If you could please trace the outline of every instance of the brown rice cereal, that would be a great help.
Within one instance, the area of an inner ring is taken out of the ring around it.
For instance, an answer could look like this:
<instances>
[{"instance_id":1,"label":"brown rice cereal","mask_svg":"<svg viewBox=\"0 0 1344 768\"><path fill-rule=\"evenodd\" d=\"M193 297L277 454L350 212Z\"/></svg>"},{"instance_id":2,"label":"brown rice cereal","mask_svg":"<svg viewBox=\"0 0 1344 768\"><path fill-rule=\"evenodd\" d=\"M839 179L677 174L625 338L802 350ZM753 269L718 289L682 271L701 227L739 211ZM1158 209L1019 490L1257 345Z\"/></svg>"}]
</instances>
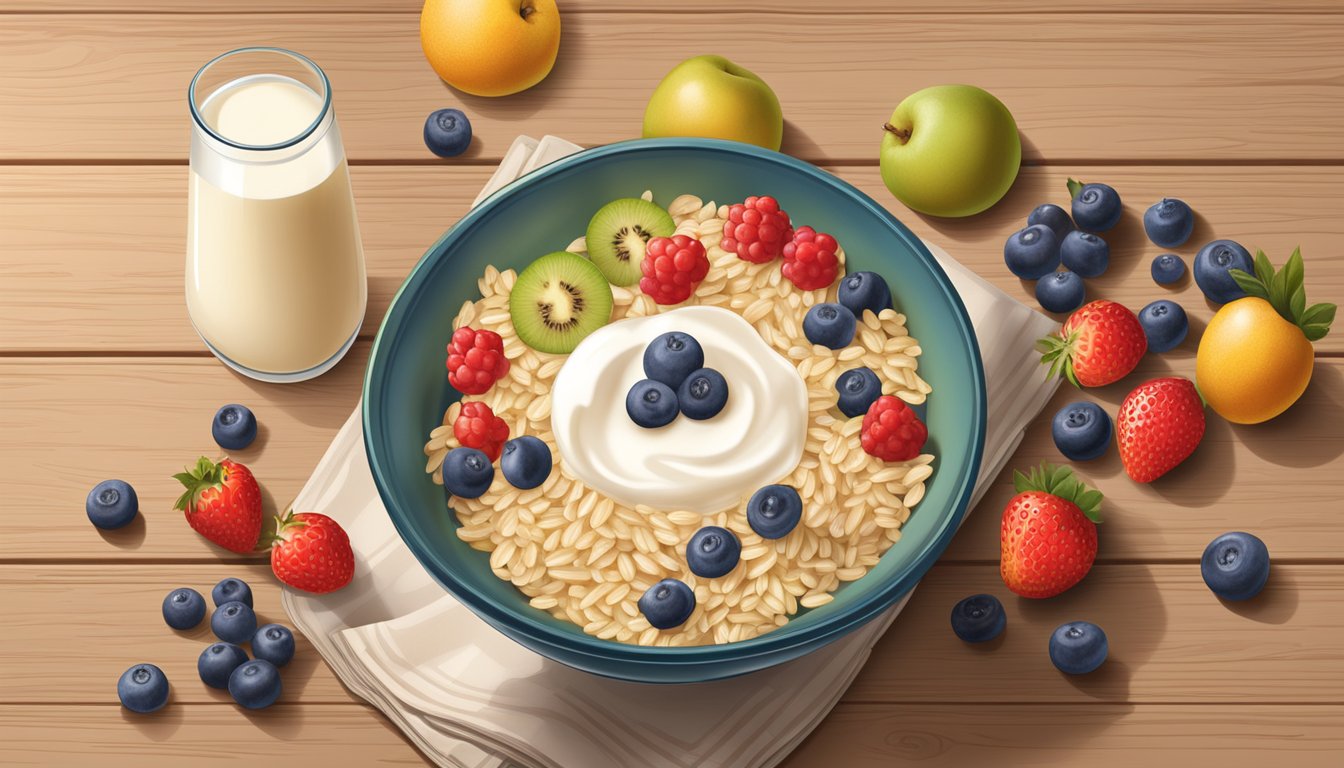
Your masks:
<instances>
[{"instance_id":1,"label":"brown rice cereal","mask_svg":"<svg viewBox=\"0 0 1344 768\"><path fill-rule=\"evenodd\" d=\"M841 583L861 579L896 541L933 470L929 453L905 462L883 462L862 451L858 438L862 417L846 418L836 408L835 380L846 369L866 364L883 378L883 392L913 404L923 403L932 389L917 374L920 349L905 327L905 317L892 309L863 313L853 345L839 351L809 344L802 330L802 316L816 303L835 300L836 288L802 292L781 278L777 263L751 264L719 248L727 207L682 194L667 206L679 233L697 238L705 247L712 267L687 304L720 306L740 314L781 355L793 362L805 384L811 417L802 457L794 470L778 481L798 488L805 507L799 526L781 540L765 540L751 530L744 511L750 488L736 507L710 515L621 504L584 485L569 472L558 450L550 423L551 387L566 357L531 350L518 337L509 318L508 298L517 273L489 267L478 281L481 299L464 303L452 325L491 329L501 335L511 369L480 399L510 425L510 437L531 434L546 442L558 464L541 487L520 492L497 473L490 489L478 499L449 499L461 525L457 535L475 549L489 553L492 571L529 597L531 606L578 625L588 634L619 642L666 647L743 641L774 630L800 609L824 606ZM741 562L728 575L710 580L693 575L685 562L685 544L697 529L712 524L732 530L742 542ZM663 578L680 578L696 593L696 608L685 624L670 630L653 629L637 608L638 598ZM448 451L459 445L451 432L461 404L452 404L425 444L426 472L441 485L439 469ZM635 288L613 286L613 321L668 311ZM587 244L579 237L568 249L583 254Z\"/></svg>"}]
</instances>

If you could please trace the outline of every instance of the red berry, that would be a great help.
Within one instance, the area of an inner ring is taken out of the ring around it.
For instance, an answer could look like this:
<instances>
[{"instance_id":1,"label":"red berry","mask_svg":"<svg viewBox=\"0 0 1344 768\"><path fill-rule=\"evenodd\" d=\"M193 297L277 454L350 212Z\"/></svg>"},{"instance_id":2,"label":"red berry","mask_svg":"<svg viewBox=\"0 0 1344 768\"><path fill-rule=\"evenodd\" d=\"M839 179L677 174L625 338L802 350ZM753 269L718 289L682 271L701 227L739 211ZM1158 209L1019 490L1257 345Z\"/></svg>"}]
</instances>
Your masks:
<instances>
[{"instance_id":1,"label":"red berry","mask_svg":"<svg viewBox=\"0 0 1344 768\"><path fill-rule=\"evenodd\" d=\"M353 551L347 534L336 521L320 513L291 513L279 522L271 550L271 563L274 574L282 582L297 589L318 594L325 594L344 587L352 580L355 564Z\"/></svg>"},{"instance_id":2,"label":"red berry","mask_svg":"<svg viewBox=\"0 0 1344 768\"><path fill-rule=\"evenodd\" d=\"M488 330L479 330L465 327L455 331L448 347L447 365L449 384L463 394L483 394L498 380L508 373L510 362L504 357L502 340L498 333Z\"/></svg>"},{"instance_id":3,"label":"red berry","mask_svg":"<svg viewBox=\"0 0 1344 768\"><path fill-rule=\"evenodd\" d=\"M509 438L509 425L501 418L496 416L485 402L474 401L463 403L459 414L453 425L454 436L462 446L478 449L485 453L492 462L499 458L504 444Z\"/></svg>"},{"instance_id":4,"label":"red berry","mask_svg":"<svg viewBox=\"0 0 1344 768\"><path fill-rule=\"evenodd\" d=\"M918 456L927 438L927 428L904 402L894 396L884 395L875 400L863 418L861 430L861 444L865 452L884 461L907 461Z\"/></svg>"},{"instance_id":5,"label":"red berry","mask_svg":"<svg viewBox=\"0 0 1344 768\"><path fill-rule=\"evenodd\" d=\"M642 276L639 282L640 289L657 303L663 305L679 304L689 299L697 285L705 278L710 266L704 246L697 240L685 235L676 235L672 237L657 237L648 241L644 258L641 263Z\"/></svg>"},{"instance_id":6,"label":"red berry","mask_svg":"<svg viewBox=\"0 0 1344 768\"><path fill-rule=\"evenodd\" d=\"M788 214L780 209L777 200L768 196L751 196L742 203L732 205L725 223L720 247L729 252L735 253L743 260L755 263L766 263L780 256L786 243L792 239L793 233Z\"/></svg>"},{"instance_id":7,"label":"red berry","mask_svg":"<svg viewBox=\"0 0 1344 768\"><path fill-rule=\"evenodd\" d=\"M834 282L838 274L839 264L836 254L838 245L835 239L829 234L815 232L811 227L803 226L794 233L792 240L783 247L784 264L781 269L784 276L802 290L813 290L826 288Z\"/></svg>"}]
</instances>

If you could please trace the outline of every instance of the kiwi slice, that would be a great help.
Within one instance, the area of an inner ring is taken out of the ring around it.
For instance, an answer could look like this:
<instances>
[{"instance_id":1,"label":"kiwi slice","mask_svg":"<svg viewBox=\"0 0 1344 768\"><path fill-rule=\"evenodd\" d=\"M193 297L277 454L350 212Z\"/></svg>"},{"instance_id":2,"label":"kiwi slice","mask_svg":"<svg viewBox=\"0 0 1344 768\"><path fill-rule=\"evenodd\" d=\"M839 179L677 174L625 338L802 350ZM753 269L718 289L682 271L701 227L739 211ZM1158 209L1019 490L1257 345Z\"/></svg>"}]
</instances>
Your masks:
<instances>
[{"instance_id":1,"label":"kiwi slice","mask_svg":"<svg viewBox=\"0 0 1344 768\"><path fill-rule=\"evenodd\" d=\"M612 291L605 277L593 263L574 253L559 251L543 256L533 262L519 275L511 292L509 305L512 322L520 338L533 349L546 353L568 354L588 335L610 321L613 305Z\"/></svg>"},{"instance_id":2,"label":"kiwi slice","mask_svg":"<svg viewBox=\"0 0 1344 768\"><path fill-rule=\"evenodd\" d=\"M597 211L588 225L586 239L589 258L595 263L611 284L622 286L636 285L641 276L641 263L645 254L645 246L651 238L672 236L675 230L674 220L663 208L639 198L624 198L612 201Z\"/></svg>"}]
</instances>

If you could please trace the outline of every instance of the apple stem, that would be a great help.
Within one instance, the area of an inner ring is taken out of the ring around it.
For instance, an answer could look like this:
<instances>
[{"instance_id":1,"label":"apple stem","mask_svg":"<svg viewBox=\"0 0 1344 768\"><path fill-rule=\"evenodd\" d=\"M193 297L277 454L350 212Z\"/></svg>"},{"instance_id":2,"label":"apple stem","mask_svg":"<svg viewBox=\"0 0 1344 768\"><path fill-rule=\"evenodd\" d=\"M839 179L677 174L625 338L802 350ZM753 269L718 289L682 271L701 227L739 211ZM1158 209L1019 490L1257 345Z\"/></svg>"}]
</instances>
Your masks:
<instances>
[{"instance_id":1,"label":"apple stem","mask_svg":"<svg viewBox=\"0 0 1344 768\"><path fill-rule=\"evenodd\" d=\"M911 135L911 131L900 129L888 122L883 124L883 130L891 133L897 137L902 144L907 143Z\"/></svg>"}]
</instances>

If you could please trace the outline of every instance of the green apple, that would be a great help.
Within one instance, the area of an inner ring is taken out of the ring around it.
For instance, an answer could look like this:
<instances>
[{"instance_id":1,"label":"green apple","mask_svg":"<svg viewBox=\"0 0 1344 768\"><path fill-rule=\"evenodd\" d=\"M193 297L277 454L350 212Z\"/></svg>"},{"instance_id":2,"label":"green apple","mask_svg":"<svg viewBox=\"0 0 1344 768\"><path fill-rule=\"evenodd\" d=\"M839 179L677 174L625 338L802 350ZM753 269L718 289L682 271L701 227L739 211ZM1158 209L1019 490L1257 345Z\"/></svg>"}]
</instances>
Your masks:
<instances>
[{"instance_id":1,"label":"green apple","mask_svg":"<svg viewBox=\"0 0 1344 768\"><path fill-rule=\"evenodd\" d=\"M884 127L879 162L883 181L894 196L915 211L941 217L964 217L984 211L1002 198L1017 176L1021 159L1021 144L1015 120L1003 103L982 88L966 85L940 85L919 90L901 101Z\"/></svg>"},{"instance_id":2,"label":"green apple","mask_svg":"<svg viewBox=\"0 0 1344 768\"><path fill-rule=\"evenodd\" d=\"M643 134L644 138L689 136L733 140L778 150L782 142L783 118L779 101L772 89L758 76L721 56L703 55L688 59L671 70L654 90L644 115Z\"/></svg>"}]
</instances>

